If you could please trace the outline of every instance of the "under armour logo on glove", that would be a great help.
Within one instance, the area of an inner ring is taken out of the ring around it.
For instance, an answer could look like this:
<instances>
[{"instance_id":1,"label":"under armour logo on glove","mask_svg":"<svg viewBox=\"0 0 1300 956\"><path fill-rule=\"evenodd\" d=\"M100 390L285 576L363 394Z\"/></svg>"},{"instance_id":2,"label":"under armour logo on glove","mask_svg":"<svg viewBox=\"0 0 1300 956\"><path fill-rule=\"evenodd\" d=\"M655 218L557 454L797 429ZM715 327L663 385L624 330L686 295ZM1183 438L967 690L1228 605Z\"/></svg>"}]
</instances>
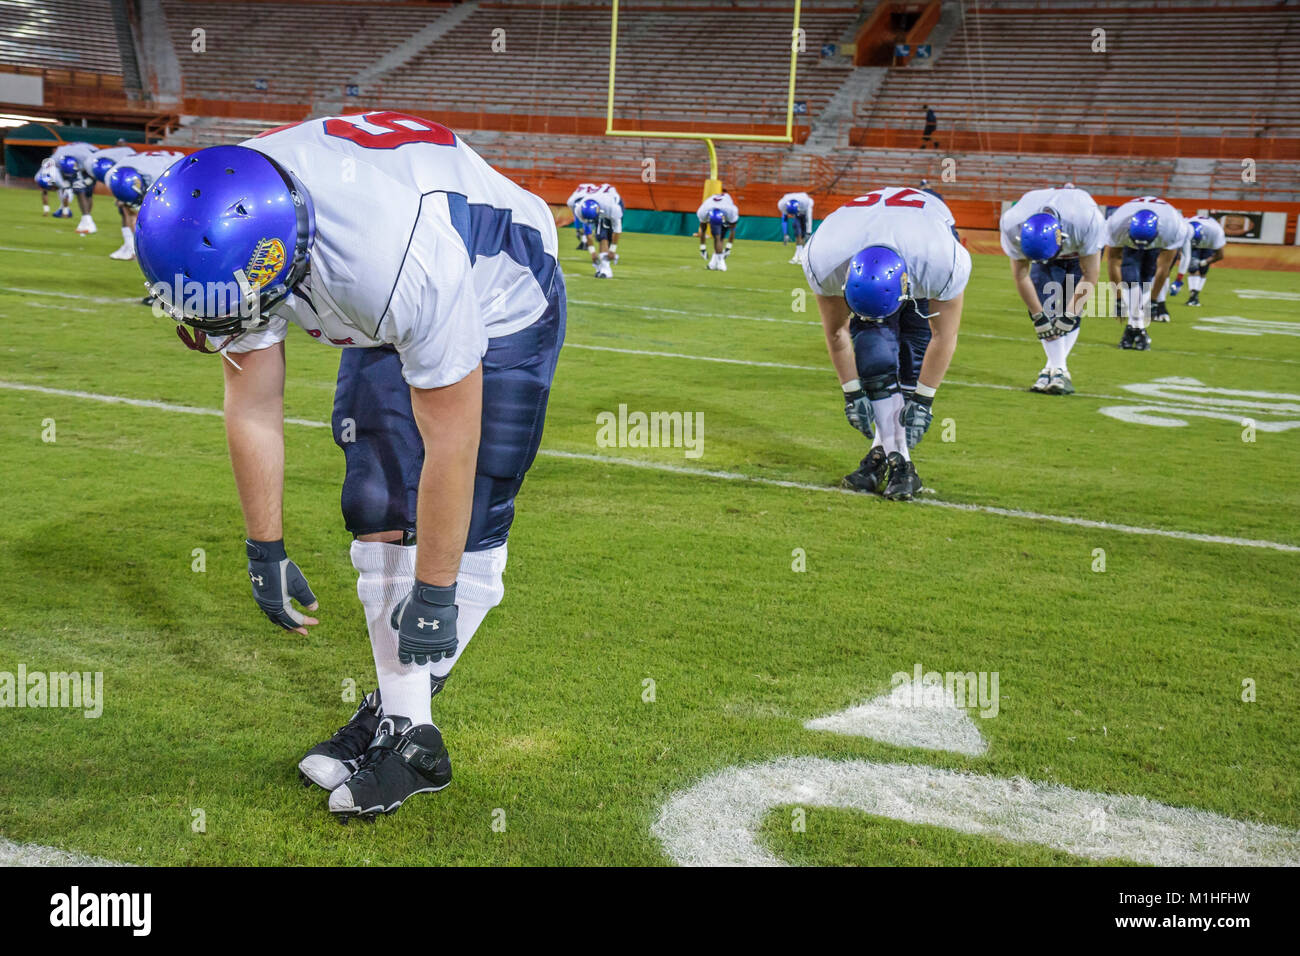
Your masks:
<instances>
[{"instance_id":1,"label":"under armour logo on glove","mask_svg":"<svg viewBox=\"0 0 1300 956\"><path fill-rule=\"evenodd\" d=\"M417 580L410 594L397 605L391 616L390 623L398 634L398 658L401 663L422 665L454 656L458 645L456 626L458 610L455 604L456 585L442 587L425 584ZM438 632L438 636L434 636L428 632Z\"/></svg>"},{"instance_id":2,"label":"under armour logo on glove","mask_svg":"<svg viewBox=\"0 0 1300 956\"><path fill-rule=\"evenodd\" d=\"M255 575L250 570L249 575L250 579L258 588L262 588L264 585L264 578L260 575Z\"/></svg>"},{"instance_id":3,"label":"under armour logo on glove","mask_svg":"<svg viewBox=\"0 0 1300 956\"><path fill-rule=\"evenodd\" d=\"M249 538L245 541L248 560L248 573L255 601L269 619L284 629L306 633L305 625L314 625L316 621L303 615L291 603L295 600L309 611L316 610L317 600L298 566L287 557L282 540L272 541L255 541Z\"/></svg>"}]
</instances>

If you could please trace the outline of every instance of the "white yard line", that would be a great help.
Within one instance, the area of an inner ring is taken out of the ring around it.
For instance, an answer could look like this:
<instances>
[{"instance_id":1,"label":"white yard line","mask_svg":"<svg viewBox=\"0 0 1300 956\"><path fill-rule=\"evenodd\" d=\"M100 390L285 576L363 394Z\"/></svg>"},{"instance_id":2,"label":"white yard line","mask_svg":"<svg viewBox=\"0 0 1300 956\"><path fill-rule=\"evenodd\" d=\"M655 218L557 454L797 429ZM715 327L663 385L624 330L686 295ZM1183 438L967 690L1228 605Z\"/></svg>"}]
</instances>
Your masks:
<instances>
[{"instance_id":1,"label":"white yard line","mask_svg":"<svg viewBox=\"0 0 1300 956\"><path fill-rule=\"evenodd\" d=\"M34 844L20 844L0 837L0 867L23 867L30 866L53 867L119 867L130 865L82 854Z\"/></svg>"},{"instance_id":2,"label":"white yard line","mask_svg":"<svg viewBox=\"0 0 1300 956\"><path fill-rule=\"evenodd\" d=\"M1133 535L1159 537L1175 540L1271 550L1287 553L1300 553L1300 545L1265 540L1128 525L1072 516L1056 515L971 503L952 502L929 499L915 499L917 504L963 512L984 514ZM606 465L636 468L694 477L741 482L769 487L863 497L857 493L836 487L658 462L544 448L539 454L545 457L583 461ZM36 393L187 414L220 417L221 410L21 383L0 381L0 389ZM330 428L327 422L287 417L286 423L315 428Z\"/></svg>"}]
</instances>

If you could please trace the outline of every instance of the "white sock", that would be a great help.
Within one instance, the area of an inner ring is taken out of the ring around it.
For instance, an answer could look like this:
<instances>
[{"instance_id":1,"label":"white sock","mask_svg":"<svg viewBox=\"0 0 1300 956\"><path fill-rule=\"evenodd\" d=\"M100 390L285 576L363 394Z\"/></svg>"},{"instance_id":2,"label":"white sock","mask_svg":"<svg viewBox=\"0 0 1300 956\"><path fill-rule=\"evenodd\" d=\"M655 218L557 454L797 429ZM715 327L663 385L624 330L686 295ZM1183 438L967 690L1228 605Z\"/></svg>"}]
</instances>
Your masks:
<instances>
[{"instance_id":1,"label":"white sock","mask_svg":"<svg viewBox=\"0 0 1300 956\"><path fill-rule=\"evenodd\" d=\"M1206 279L1202 276L1190 276L1188 282L1190 289L1195 292L1199 292L1204 286Z\"/></svg>"},{"instance_id":2,"label":"white sock","mask_svg":"<svg viewBox=\"0 0 1300 956\"><path fill-rule=\"evenodd\" d=\"M904 430L899 422L899 417L904 401L901 393L895 392L882 399L872 399L871 403L876 423L877 439L887 454L897 452L903 455L904 459L908 459Z\"/></svg>"},{"instance_id":3,"label":"white sock","mask_svg":"<svg viewBox=\"0 0 1300 956\"><path fill-rule=\"evenodd\" d=\"M1066 354L1064 336L1059 336L1052 339L1043 340L1043 345L1048 357L1048 365L1053 370L1065 368Z\"/></svg>"},{"instance_id":4,"label":"white sock","mask_svg":"<svg viewBox=\"0 0 1300 956\"><path fill-rule=\"evenodd\" d=\"M457 579L457 625L458 647L452 659L445 658L429 666L434 676L443 677L450 673L489 611L500 603L504 595L503 574L507 561L507 546L503 544L495 548L479 552L466 552L463 556Z\"/></svg>"},{"instance_id":5,"label":"white sock","mask_svg":"<svg viewBox=\"0 0 1300 956\"><path fill-rule=\"evenodd\" d=\"M409 594L414 584L416 546L354 540L351 547L352 562L359 574L357 592L365 612L385 714L403 716L417 724L432 723L430 700L430 665L401 664L397 655L398 636L390 621L392 612L398 603Z\"/></svg>"},{"instance_id":6,"label":"white sock","mask_svg":"<svg viewBox=\"0 0 1300 956\"><path fill-rule=\"evenodd\" d=\"M129 248L133 248L133 231L128 226L122 226L121 231L123 238L124 245Z\"/></svg>"},{"instance_id":7,"label":"white sock","mask_svg":"<svg viewBox=\"0 0 1300 956\"><path fill-rule=\"evenodd\" d=\"M1062 371L1068 371L1068 357L1079 337L1081 327L1076 327L1075 329L1058 339L1062 344L1062 350L1061 361L1059 367Z\"/></svg>"}]
</instances>

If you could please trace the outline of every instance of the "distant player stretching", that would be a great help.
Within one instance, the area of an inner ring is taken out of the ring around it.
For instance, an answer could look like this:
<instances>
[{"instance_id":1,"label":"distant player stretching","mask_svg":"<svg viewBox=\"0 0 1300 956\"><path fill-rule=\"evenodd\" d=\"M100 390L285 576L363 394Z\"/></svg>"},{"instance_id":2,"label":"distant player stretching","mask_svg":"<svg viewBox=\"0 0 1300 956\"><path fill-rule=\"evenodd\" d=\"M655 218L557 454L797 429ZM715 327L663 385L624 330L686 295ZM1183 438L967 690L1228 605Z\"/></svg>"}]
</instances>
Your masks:
<instances>
[{"instance_id":1,"label":"distant player stretching","mask_svg":"<svg viewBox=\"0 0 1300 956\"><path fill-rule=\"evenodd\" d=\"M1116 208L1107 219L1108 277L1113 286L1122 290L1121 302L1122 316L1128 321L1120 343L1122 349L1147 350L1151 347L1148 327L1151 321L1169 321L1165 302L1171 268L1191 231L1179 211L1163 199L1148 196L1133 199Z\"/></svg>"},{"instance_id":2,"label":"distant player stretching","mask_svg":"<svg viewBox=\"0 0 1300 956\"><path fill-rule=\"evenodd\" d=\"M935 196L909 188L885 187L855 199L825 218L807 247L803 270L816 296L830 357L841 384L846 419L873 442L857 470L844 478L844 486L894 499L910 499L923 487L909 453L930 426L933 400L950 364L956 346L965 289L971 270L971 257L959 241L950 209ZM933 334L924 350L914 395L905 398L900 389L900 325L906 312L914 310L929 323Z\"/></svg>"}]
</instances>

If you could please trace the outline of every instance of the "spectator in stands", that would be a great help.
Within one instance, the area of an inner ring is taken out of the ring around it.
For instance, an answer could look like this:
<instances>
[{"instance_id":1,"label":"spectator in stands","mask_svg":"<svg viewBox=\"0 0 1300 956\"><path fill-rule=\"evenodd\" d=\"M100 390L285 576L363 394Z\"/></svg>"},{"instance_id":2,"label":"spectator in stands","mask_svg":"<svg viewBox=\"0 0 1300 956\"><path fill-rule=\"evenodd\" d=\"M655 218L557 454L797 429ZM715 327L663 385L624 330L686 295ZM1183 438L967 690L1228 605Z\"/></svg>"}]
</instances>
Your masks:
<instances>
[{"instance_id":1,"label":"spectator in stands","mask_svg":"<svg viewBox=\"0 0 1300 956\"><path fill-rule=\"evenodd\" d=\"M925 122L923 130L923 134L922 149L932 145L937 149L938 145L937 141L932 141L932 137L937 128L937 117L934 111L927 104L922 107L925 112Z\"/></svg>"}]
</instances>

